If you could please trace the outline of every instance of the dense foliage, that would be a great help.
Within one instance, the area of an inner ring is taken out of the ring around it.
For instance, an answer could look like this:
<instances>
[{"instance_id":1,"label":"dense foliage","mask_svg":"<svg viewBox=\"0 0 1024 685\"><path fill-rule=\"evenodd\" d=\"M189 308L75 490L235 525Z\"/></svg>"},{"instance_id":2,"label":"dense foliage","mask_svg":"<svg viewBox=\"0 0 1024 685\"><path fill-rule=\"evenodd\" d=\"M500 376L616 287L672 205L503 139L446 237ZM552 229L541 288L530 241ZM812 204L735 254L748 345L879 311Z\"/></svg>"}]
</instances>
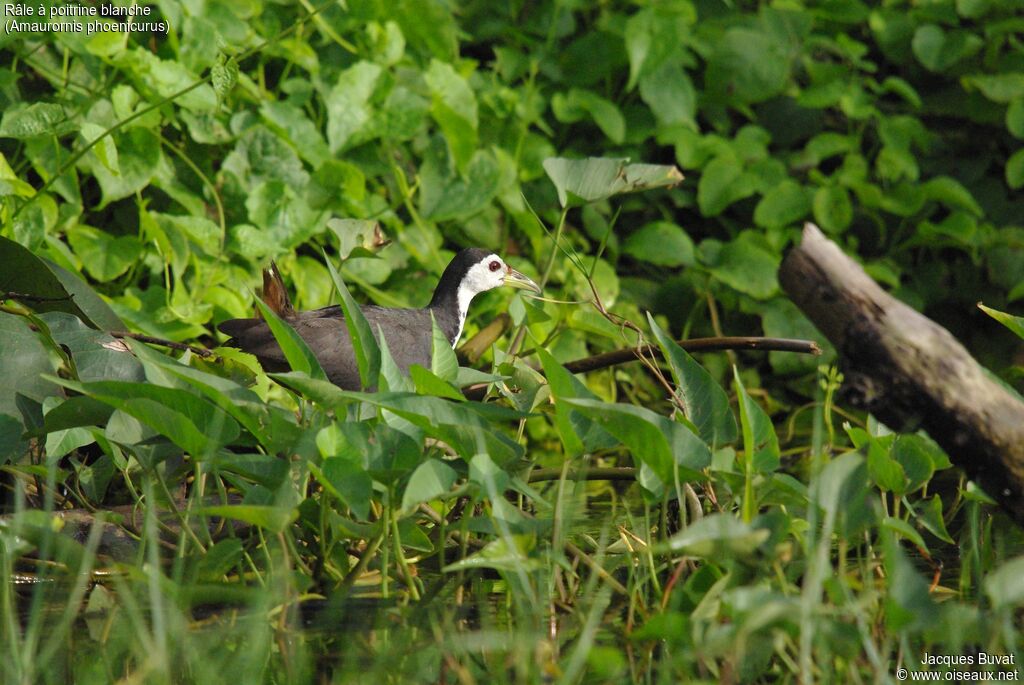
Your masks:
<instances>
[{"instance_id":1,"label":"dense foliage","mask_svg":"<svg viewBox=\"0 0 1024 685\"><path fill-rule=\"evenodd\" d=\"M452 682L871 681L941 666L922 664L925 653L1019 655L1024 562L1021 534L924 434L897 433L843 406L834 360L777 352L686 355L672 338L756 334L824 340L780 291L775 269L805 220L815 221L896 295L948 327L1005 381L1019 384L1019 339L974 305L1012 310L1024 296L1024 21L1016 0L666 2L249 2L160 0L154 6L168 33L10 32L0 37L0 449L5 509L0 528L0 680L7 682L222 682L226 673L243 682ZM268 378L251 357L222 347L213 357L110 336L120 330L214 348L216 322L252 314L261 269L275 259L302 309L355 298L388 306L419 306L456 248L485 245L543 284L550 302L488 292L474 304L468 336L508 311L513 329L493 346L478 337L461 364L440 337L432 367L403 376L364 328L357 338L363 377L381 391L351 394L330 386L299 340L280 329L294 371ZM562 363L643 341L660 345L666 360L571 375ZM463 401L461 386L490 383L487 401ZM1024 338L1020 319L1000 319Z\"/></svg>"}]
</instances>

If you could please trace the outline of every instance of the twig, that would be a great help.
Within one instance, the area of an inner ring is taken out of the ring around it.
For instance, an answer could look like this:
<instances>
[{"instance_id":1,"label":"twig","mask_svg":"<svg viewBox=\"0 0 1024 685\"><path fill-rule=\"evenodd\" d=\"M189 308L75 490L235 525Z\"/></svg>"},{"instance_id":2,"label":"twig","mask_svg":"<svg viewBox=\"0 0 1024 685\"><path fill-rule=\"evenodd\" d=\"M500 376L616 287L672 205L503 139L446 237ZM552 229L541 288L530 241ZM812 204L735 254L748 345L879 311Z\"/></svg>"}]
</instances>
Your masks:
<instances>
[{"instance_id":1,"label":"twig","mask_svg":"<svg viewBox=\"0 0 1024 685\"><path fill-rule=\"evenodd\" d=\"M138 333L113 331L108 333L113 337L120 339L127 338L143 342L157 345L181 351L190 351L202 357L207 358L214 356L213 352L204 348Z\"/></svg>"},{"instance_id":2,"label":"twig","mask_svg":"<svg viewBox=\"0 0 1024 685\"><path fill-rule=\"evenodd\" d=\"M739 337L724 337L702 338L676 341L687 352L702 351L714 351L740 349L767 351L781 351L820 355L821 350L818 344L813 341L794 339L755 337ZM572 373L581 373L638 360L643 356L653 355L659 358L664 358L660 348L652 345L636 348L627 348L597 355L569 362L563 366Z\"/></svg>"},{"instance_id":3,"label":"twig","mask_svg":"<svg viewBox=\"0 0 1024 685\"><path fill-rule=\"evenodd\" d=\"M570 470L564 473L564 479L569 480L635 480L637 469L632 467L597 467L588 469ZM528 482L535 482L562 479L564 470L560 468L542 468L531 471L528 478Z\"/></svg>"},{"instance_id":4,"label":"twig","mask_svg":"<svg viewBox=\"0 0 1024 685\"><path fill-rule=\"evenodd\" d=\"M62 296L52 297L41 296L9 291L0 295L0 300L14 300L32 302L48 302L67 301L71 300L74 296L73 294L67 294Z\"/></svg>"}]
</instances>

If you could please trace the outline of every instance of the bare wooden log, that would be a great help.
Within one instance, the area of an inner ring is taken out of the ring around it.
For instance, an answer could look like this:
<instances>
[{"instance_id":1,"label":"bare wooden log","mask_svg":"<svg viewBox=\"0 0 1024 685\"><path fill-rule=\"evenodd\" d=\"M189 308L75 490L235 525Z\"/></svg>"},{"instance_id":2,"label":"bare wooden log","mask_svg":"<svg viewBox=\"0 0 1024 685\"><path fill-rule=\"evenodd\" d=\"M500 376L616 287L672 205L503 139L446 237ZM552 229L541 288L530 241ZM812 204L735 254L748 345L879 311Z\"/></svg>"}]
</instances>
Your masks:
<instances>
[{"instance_id":1,"label":"bare wooden log","mask_svg":"<svg viewBox=\"0 0 1024 685\"><path fill-rule=\"evenodd\" d=\"M780 267L779 279L783 289L838 350L845 375L844 392L849 402L870 412L895 429L922 428L947 451L952 461L994 497L1015 520L1024 525L1024 404L985 371L947 330L888 294L813 224L806 224L801 245L790 251Z\"/></svg>"}]
</instances>

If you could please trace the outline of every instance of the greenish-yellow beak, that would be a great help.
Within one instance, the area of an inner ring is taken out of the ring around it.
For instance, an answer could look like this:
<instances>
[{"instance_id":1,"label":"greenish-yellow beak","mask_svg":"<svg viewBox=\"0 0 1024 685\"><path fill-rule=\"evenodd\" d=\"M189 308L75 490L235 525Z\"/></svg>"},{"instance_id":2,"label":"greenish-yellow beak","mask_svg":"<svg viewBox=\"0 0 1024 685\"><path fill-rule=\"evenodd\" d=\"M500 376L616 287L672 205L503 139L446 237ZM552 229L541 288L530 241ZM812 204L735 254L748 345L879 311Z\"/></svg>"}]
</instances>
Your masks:
<instances>
[{"instance_id":1,"label":"greenish-yellow beak","mask_svg":"<svg viewBox=\"0 0 1024 685\"><path fill-rule=\"evenodd\" d=\"M507 270L503 281L503 285L519 289L529 290L539 295L542 291L539 285L523 274L506 265Z\"/></svg>"}]
</instances>

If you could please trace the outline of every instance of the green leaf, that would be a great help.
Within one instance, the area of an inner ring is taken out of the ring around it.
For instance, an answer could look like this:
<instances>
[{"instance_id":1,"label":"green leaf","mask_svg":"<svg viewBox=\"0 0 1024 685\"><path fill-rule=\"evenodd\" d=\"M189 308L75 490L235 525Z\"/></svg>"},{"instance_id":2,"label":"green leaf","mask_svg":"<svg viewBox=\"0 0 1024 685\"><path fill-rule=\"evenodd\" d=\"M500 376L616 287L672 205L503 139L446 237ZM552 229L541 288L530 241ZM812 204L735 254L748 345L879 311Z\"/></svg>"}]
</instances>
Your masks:
<instances>
[{"instance_id":1,"label":"green leaf","mask_svg":"<svg viewBox=\"0 0 1024 685\"><path fill-rule=\"evenodd\" d=\"M676 466L682 467L680 477L686 479L699 479L699 471L711 463L711 454L706 444L686 427L642 407L620 404L610 404L596 400L564 398L564 402L595 422L622 442L640 462L647 465L664 484L674 483L674 473Z\"/></svg>"},{"instance_id":2,"label":"green leaf","mask_svg":"<svg viewBox=\"0 0 1024 685\"><path fill-rule=\"evenodd\" d=\"M728 396L705 369L684 350L658 325L648 312L648 321L658 343L669 363L678 392L683 400L685 415L696 428L699 436L714 450L720 446L734 441L737 436L737 426L729 404Z\"/></svg>"},{"instance_id":3,"label":"green leaf","mask_svg":"<svg viewBox=\"0 0 1024 685\"><path fill-rule=\"evenodd\" d=\"M604 158L590 158L579 160L560 158L548 158L542 163L545 170L556 187L562 207L589 203L619 194L641 191L659 187L672 186L682 181L682 175L676 166L640 164L628 164L628 159Z\"/></svg>"},{"instance_id":4,"label":"green leaf","mask_svg":"<svg viewBox=\"0 0 1024 685\"><path fill-rule=\"evenodd\" d=\"M43 374L51 374L55 372L54 364L50 357L50 352L39 336L32 331L26 318L0 311L0 337L3 341L3 351L0 355L0 378L5 379L0 386L0 417L9 416L18 422L19 430L5 429L4 434L13 442L20 444L20 428L23 424L22 413L19 407L19 395L41 403L47 397L61 394L60 388L43 378ZM13 449L10 443L0 447L0 454Z\"/></svg>"},{"instance_id":5,"label":"green leaf","mask_svg":"<svg viewBox=\"0 0 1024 685\"><path fill-rule=\"evenodd\" d=\"M478 117L476 97L467 81L449 63L432 59L428 68L423 75L432 96L431 115L443 132L457 166L461 171L466 169L477 147L477 135Z\"/></svg>"},{"instance_id":6,"label":"green leaf","mask_svg":"<svg viewBox=\"0 0 1024 685\"><path fill-rule=\"evenodd\" d=\"M813 211L815 220L825 231L837 233L847 228L853 220L853 208L847 190L840 185L832 185L819 188L815 193L813 200Z\"/></svg>"},{"instance_id":7,"label":"green leaf","mask_svg":"<svg viewBox=\"0 0 1024 685\"><path fill-rule=\"evenodd\" d=\"M81 258L85 270L95 279L102 282L110 281L122 275L137 262L143 251L143 246L135 236L121 236L115 237L91 227L79 225L68 232L68 240L76 254Z\"/></svg>"},{"instance_id":8,"label":"green leaf","mask_svg":"<svg viewBox=\"0 0 1024 685\"><path fill-rule=\"evenodd\" d=\"M984 212L971 193L959 182L949 176L937 176L920 185L925 200L938 201L952 209L961 209L969 212L977 217L983 216Z\"/></svg>"},{"instance_id":9,"label":"green leaf","mask_svg":"<svg viewBox=\"0 0 1024 685\"><path fill-rule=\"evenodd\" d=\"M956 544L950 535L946 527L943 515L943 504L940 496L936 494L924 502L918 509L917 513L917 518L923 527L938 538L950 544Z\"/></svg>"},{"instance_id":10,"label":"green leaf","mask_svg":"<svg viewBox=\"0 0 1024 685\"><path fill-rule=\"evenodd\" d=\"M724 245L709 265L710 272L718 280L738 291L759 299L767 299L778 292L777 274L780 258L778 254L769 251L758 243L755 234L750 231L744 231L733 241Z\"/></svg>"},{"instance_id":11,"label":"green leaf","mask_svg":"<svg viewBox=\"0 0 1024 685\"><path fill-rule=\"evenodd\" d=\"M360 377L362 387L367 388L374 386L380 372L380 351L378 343L361 309L352 296L325 251L323 257L333 281L341 297L341 306L345 316L345 324L352 342Z\"/></svg>"},{"instance_id":12,"label":"green leaf","mask_svg":"<svg viewBox=\"0 0 1024 685\"><path fill-rule=\"evenodd\" d=\"M666 543L667 547L674 552L706 558L717 562L729 558L743 558L752 556L771 534L769 530L755 528L730 514L722 513L714 513L698 520L688 527L672 536Z\"/></svg>"},{"instance_id":13,"label":"green leaf","mask_svg":"<svg viewBox=\"0 0 1024 685\"><path fill-rule=\"evenodd\" d=\"M207 506L194 509L192 513L208 516L227 518L244 522L264 529L273 533L280 533L298 517L298 510L293 508L264 505L223 505Z\"/></svg>"},{"instance_id":14,"label":"green leaf","mask_svg":"<svg viewBox=\"0 0 1024 685\"><path fill-rule=\"evenodd\" d=\"M0 152L0 197L4 197L10 195L16 195L25 198L31 197L35 194L35 190L32 185L20 179L10 166L4 154Z\"/></svg>"},{"instance_id":15,"label":"green leaf","mask_svg":"<svg viewBox=\"0 0 1024 685\"><path fill-rule=\"evenodd\" d=\"M529 552L536 546L536 538L532 535L518 534L520 535L504 536L489 543L478 552L446 566L441 571L445 573L449 573L472 569L489 568L501 571L525 571L534 570L542 567L543 563L540 559L529 556Z\"/></svg>"},{"instance_id":16,"label":"green leaf","mask_svg":"<svg viewBox=\"0 0 1024 685\"><path fill-rule=\"evenodd\" d=\"M992 604L994 609L1003 609L1016 607L1024 604L1024 556L1019 556L1003 563L984 577L984 589Z\"/></svg>"},{"instance_id":17,"label":"green leaf","mask_svg":"<svg viewBox=\"0 0 1024 685\"><path fill-rule=\"evenodd\" d=\"M780 453L778 440L770 418L760 406L748 394L740 378L738 369L734 367L734 385L736 392L742 430L745 457L755 473L764 473L776 470L780 464Z\"/></svg>"},{"instance_id":18,"label":"green leaf","mask_svg":"<svg viewBox=\"0 0 1024 685\"><path fill-rule=\"evenodd\" d=\"M104 402L135 418L172 441L195 458L201 459L237 438L240 433L238 423L218 407L188 391L149 384L118 381L100 381L81 383L60 379L59 384Z\"/></svg>"},{"instance_id":19,"label":"green leaf","mask_svg":"<svg viewBox=\"0 0 1024 685\"><path fill-rule=\"evenodd\" d=\"M1024 339L1024 317L1020 317L996 310L979 303L977 306L988 315L1005 326L1019 337Z\"/></svg>"},{"instance_id":20,"label":"green leaf","mask_svg":"<svg viewBox=\"0 0 1024 685\"><path fill-rule=\"evenodd\" d=\"M756 207L754 213L754 221L757 225L770 228L786 226L794 223L805 217L812 207L806 190L799 184L791 180L786 180L776 186L766 193Z\"/></svg>"},{"instance_id":21,"label":"green leaf","mask_svg":"<svg viewBox=\"0 0 1024 685\"><path fill-rule=\"evenodd\" d=\"M696 117L698 101L697 93L689 76L679 63L665 62L662 66L643 76L639 82L641 98L650 108L660 126L688 125L696 128Z\"/></svg>"},{"instance_id":22,"label":"green leaf","mask_svg":"<svg viewBox=\"0 0 1024 685\"><path fill-rule=\"evenodd\" d=\"M223 101L234 87L238 80L239 69L236 61L232 56L222 62L211 67L211 83L219 101Z\"/></svg>"},{"instance_id":23,"label":"green leaf","mask_svg":"<svg viewBox=\"0 0 1024 685\"><path fill-rule=\"evenodd\" d=\"M80 133L86 144L92 146L92 151L107 170L116 175L120 174L117 149L112 135L105 135L106 128L90 122L83 122L80 129ZM91 144L99 139L96 145Z\"/></svg>"},{"instance_id":24,"label":"green leaf","mask_svg":"<svg viewBox=\"0 0 1024 685\"><path fill-rule=\"evenodd\" d=\"M37 312L60 311L67 312L97 327L109 330L125 330L126 326L100 297L80 278L38 257L21 245L0 235L0 262L4 267L0 272L0 291L23 293L45 298L53 298L46 301L33 303L33 310Z\"/></svg>"},{"instance_id":25,"label":"green leaf","mask_svg":"<svg viewBox=\"0 0 1024 685\"><path fill-rule=\"evenodd\" d=\"M55 103L37 102L30 105L19 103L6 109L0 122L0 137L12 138L21 140L42 135L62 135L71 131L75 130L76 126L69 118L62 106Z\"/></svg>"},{"instance_id":26,"label":"green leaf","mask_svg":"<svg viewBox=\"0 0 1024 685\"><path fill-rule=\"evenodd\" d=\"M731 156L719 156L705 166L698 184L697 199L701 214L706 217L717 216L736 201L753 195L756 189L752 178L744 172L740 162Z\"/></svg>"},{"instance_id":27,"label":"green leaf","mask_svg":"<svg viewBox=\"0 0 1024 685\"><path fill-rule=\"evenodd\" d=\"M934 24L926 24L917 28L912 41L912 49L919 62L929 70L935 72L941 72L976 53L984 44L981 38L969 32L958 30L946 31Z\"/></svg>"},{"instance_id":28,"label":"green leaf","mask_svg":"<svg viewBox=\"0 0 1024 685\"><path fill-rule=\"evenodd\" d=\"M423 395L431 395L459 401L466 401L465 396L449 382L441 378L429 370L417 364L413 364L409 367L409 372L414 384L416 392Z\"/></svg>"},{"instance_id":29,"label":"green leaf","mask_svg":"<svg viewBox=\"0 0 1024 685\"><path fill-rule=\"evenodd\" d=\"M372 479L362 466L346 456L326 456L322 464L318 469L312 463L310 467L318 479L331 494L351 509L354 515L362 520L368 520L370 512L370 501L373 490Z\"/></svg>"},{"instance_id":30,"label":"green leaf","mask_svg":"<svg viewBox=\"0 0 1024 685\"><path fill-rule=\"evenodd\" d=\"M450 342L441 330L431 313L432 331L432 350L431 371L439 378L450 383L455 381L458 376L459 364L455 353Z\"/></svg>"},{"instance_id":31,"label":"green leaf","mask_svg":"<svg viewBox=\"0 0 1024 685\"><path fill-rule=\"evenodd\" d=\"M692 266L695 262L693 242L689 236L680 226L668 221L657 221L646 224L623 242L622 251L636 259L660 266L672 267L685 266Z\"/></svg>"},{"instance_id":32,"label":"green leaf","mask_svg":"<svg viewBox=\"0 0 1024 685\"><path fill-rule=\"evenodd\" d=\"M82 160L82 164L88 167L99 184L102 192L102 200L97 209L102 209L112 202L129 197L149 185L157 171L162 160L161 144L155 134L148 129L142 128L133 128L113 135L117 151L117 174L113 173L98 157L87 157Z\"/></svg>"},{"instance_id":33,"label":"green leaf","mask_svg":"<svg viewBox=\"0 0 1024 685\"><path fill-rule=\"evenodd\" d=\"M917 530L905 520L889 516L882 519L882 526L889 530L906 539L927 553L928 548L924 540Z\"/></svg>"},{"instance_id":34,"label":"green leaf","mask_svg":"<svg viewBox=\"0 0 1024 685\"><path fill-rule=\"evenodd\" d=\"M324 104L327 110L327 122L326 133L331 152L336 153L349 147L359 139L360 132L369 124L373 110L369 102L375 90L382 71L381 66L365 61L359 61L341 73L334 86L324 98Z\"/></svg>"},{"instance_id":35,"label":"green leaf","mask_svg":"<svg viewBox=\"0 0 1024 685\"><path fill-rule=\"evenodd\" d=\"M898 436L893 444L890 455L902 468L907 480L906 487L898 494L903 495L913 492L928 483L934 474L935 470L935 460L931 454L938 448L921 436L911 434Z\"/></svg>"},{"instance_id":36,"label":"green leaf","mask_svg":"<svg viewBox=\"0 0 1024 685\"><path fill-rule=\"evenodd\" d=\"M766 31L749 28L734 27L729 29L718 39L714 41L703 80L709 91L719 98L746 104L764 101L780 93L785 87L789 79L790 66L792 59L785 44Z\"/></svg>"},{"instance_id":37,"label":"green leaf","mask_svg":"<svg viewBox=\"0 0 1024 685\"><path fill-rule=\"evenodd\" d=\"M408 512L416 505L439 497L447 493L455 482L458 476L452 468L440 460L430 459L419 466L412 474L402 497L401 510Z\"/></svg>"},{"instance_id":38,"label":"green leaf","mask_svg":"<svg viewBox=\"0 0 1024 685\"><path fill-rule=\"evenodd\" d=\"M1024 72L1017 71L994 74L980 74L965 76L963 80L965 84L978 88L986 98L995 102L1006 104L1024 97Z\"/></svg>"},{"instance_id":39,"label":"green leaf","mask_svg":"<svg viewBox=\"0 0 1024 685\"><path fill-rule=\"evenodd\" d=\"M1007 130L1015 137L1019 139L1024 139L1024 94L1012 100L1007 109L1005 120Z\"/></svg>"},{"instance_id":40,"label":"green leaf","mask_svg":"<svg viewBox=\"0 0 1024 685\"><path fill-rule=\"evenodd\" d=\"M589 116L612 143L621 144L625 136L626 124L624 117L614 103L591 92L583 89L573 88L566 94L557 93L552 98L551 104L552 110L559 121L570 123L577 122Z\"/></svg>"},{"instance_id":41,"label":"green leaf","mask_svg":"<svg viewBox=\"0 0 1024 685\"><path fill-rule=\"evenodd\" d=\"M1020 148L1008 159L1005 168L1005 176L1007 184L1010 188L1015 190L1024 187L1024 148Z\"/></svg>"},{"instance_id":42,"label":"green leaf","mask_svg":"<svg viewBox=\"0 0 1024 685\"><path fill-rule=\"evenodd\" d=\"M291 368L307 375L313 379L327 382L327 377L315 355L293 327L288 324L257 297L254 301L262 316L267 323Z\"/></svg>"}]
</instances>

